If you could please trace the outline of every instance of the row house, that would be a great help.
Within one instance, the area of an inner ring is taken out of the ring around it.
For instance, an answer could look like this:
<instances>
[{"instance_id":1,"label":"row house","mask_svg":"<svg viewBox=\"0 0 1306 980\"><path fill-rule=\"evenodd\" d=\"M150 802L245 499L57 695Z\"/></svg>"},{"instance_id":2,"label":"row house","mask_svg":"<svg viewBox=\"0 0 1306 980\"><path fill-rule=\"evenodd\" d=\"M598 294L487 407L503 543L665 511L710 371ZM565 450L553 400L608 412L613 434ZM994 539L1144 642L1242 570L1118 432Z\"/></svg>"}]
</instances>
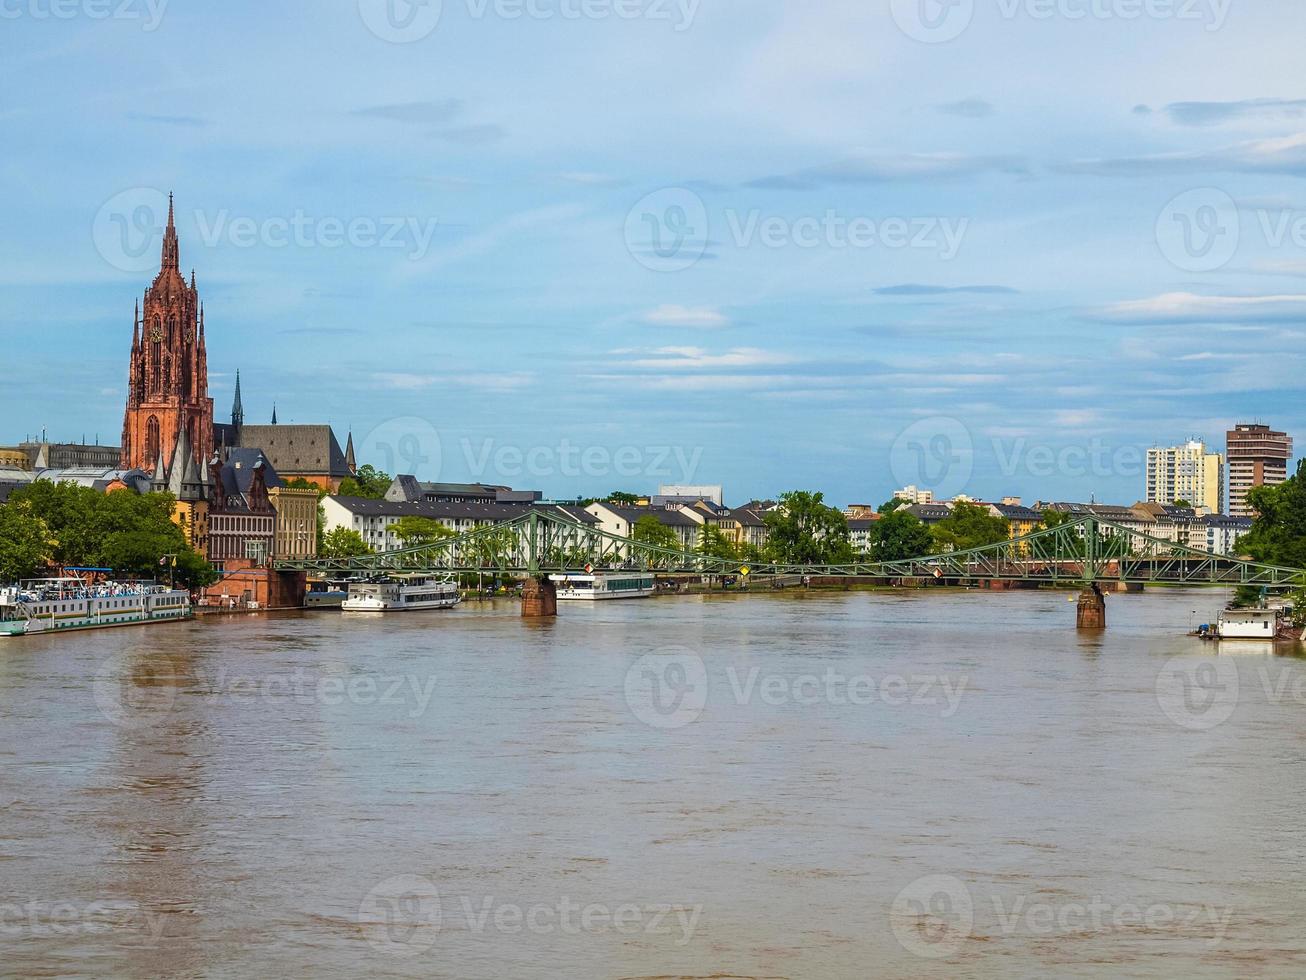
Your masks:
<instances>
[{"instance_id":1,"label":"row house","mask_svg":"<svg viewBox=\"0 0 1306 980\"><path fill-rule=\"evenodd\" d=\"M541 504L473 503L380 500L332 495L322 499L325 532L343 528L357 532L370 549L379 552L396 550L404 547L404 542L394 533L393 526L404 517L419 517L439 523L456 534L462 534L495 524L516 519L534 510L554 512L570 520L592 526L600 523L594 517L578 507Z\"/></svg>"},{"instance_id":2,"label":"row house","mask_svg":"<svg viewBox=\"0 0 1306 980\"><path fill-rule=\"evenodd\" d=\"M689 508L648 508L620 505L604 502L597 502L587 506L586 511L598 521L599 528L607 533L626 538L632 537L637 523L643 518L652 517L676 534L680 548L688 552L698 548L706 521L705 512Z\"/></svg>"}]
</instances>

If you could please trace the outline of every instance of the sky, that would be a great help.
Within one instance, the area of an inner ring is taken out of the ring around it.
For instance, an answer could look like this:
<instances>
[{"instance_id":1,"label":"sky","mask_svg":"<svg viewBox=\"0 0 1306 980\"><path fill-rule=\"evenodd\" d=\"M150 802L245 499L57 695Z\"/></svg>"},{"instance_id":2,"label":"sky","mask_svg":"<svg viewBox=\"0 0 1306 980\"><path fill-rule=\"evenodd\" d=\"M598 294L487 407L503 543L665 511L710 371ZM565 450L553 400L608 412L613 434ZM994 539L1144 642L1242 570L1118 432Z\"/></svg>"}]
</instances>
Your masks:
<instances>
[{"instance_id":1,"label":"sky","mask_svg":"<svg viewBox=\"0 0 1306 980\"><path fill-rule=\"evenodd\" d=\"M168 191L175 192L183 267L195 269L206 313L211 393L223 420L239 369L247 421L327 422L355 439L360 461L431 480L496 482L561 497L672 484L723 484L728 502L818 488L834 503L880 502L906 483L978 497L1132 502L1143 497L1145 449L1200 437L1219 450L1232 423L1262 421L1306 439L1306 72L1300 54L1306 7L1297 0L524 0L226 0L0 0L0 124L4 129L0 247L0 443L45 431L53 440L119 442L134 305L156 270Z\"/></svg>"}]
</instances>

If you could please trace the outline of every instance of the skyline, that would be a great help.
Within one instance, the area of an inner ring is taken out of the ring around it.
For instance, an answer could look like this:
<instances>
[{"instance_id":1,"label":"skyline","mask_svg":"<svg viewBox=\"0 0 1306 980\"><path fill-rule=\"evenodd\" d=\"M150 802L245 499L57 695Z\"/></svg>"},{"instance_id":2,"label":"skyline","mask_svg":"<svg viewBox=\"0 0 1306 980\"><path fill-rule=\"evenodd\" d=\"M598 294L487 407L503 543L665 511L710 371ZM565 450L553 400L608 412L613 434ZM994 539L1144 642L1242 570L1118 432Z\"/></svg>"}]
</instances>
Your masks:
<instances>
[{"instance_id":1,"label":"skyline","mask_svg":"<svg viewBox=\"0 0 1306 980\"><path fill-rule=\"evenodd\" d=\"M692 481L760 497L807 485L844 504L886 497L932 460L954 460L940 488L983 498L1142 499L1146 449L1199 437L1223 453L1223 432L1237 422L1268 422L1301 438L1306 259L1306 101L1284 88L1306 13L1286 3L1193 6L1209 20L1031 17L1020 4L979 4L957 38L936 43L910 36L903 5L828 4L817 13L768 3L669 5L686 20L503 17L504 6L445 3L429 34L399 44L377 37L374 3L292 4L245 19L161 3L136 18L93 19L90 0L69 20L6 15L0 71L17 97L0 111L12 134L0 323L28 370L6 381L4 441L46 428L52 438L118 438L134 303L157 266L158 202L175 189L183 268L195 268L208 315L212 392L223 419L240 369L248 419L330 423L355 435L360 462L385 463L367 448L407 446L440 465L422 478L514 483L563 497ZM1181 49L1204 70L1200 84L1150 72ZM1100 62L1134 54L1103 91ZM571 450L600 464L567 475ZM244 73L220 70L231 50L243 52Z\"/></svg>"}]
</instances>

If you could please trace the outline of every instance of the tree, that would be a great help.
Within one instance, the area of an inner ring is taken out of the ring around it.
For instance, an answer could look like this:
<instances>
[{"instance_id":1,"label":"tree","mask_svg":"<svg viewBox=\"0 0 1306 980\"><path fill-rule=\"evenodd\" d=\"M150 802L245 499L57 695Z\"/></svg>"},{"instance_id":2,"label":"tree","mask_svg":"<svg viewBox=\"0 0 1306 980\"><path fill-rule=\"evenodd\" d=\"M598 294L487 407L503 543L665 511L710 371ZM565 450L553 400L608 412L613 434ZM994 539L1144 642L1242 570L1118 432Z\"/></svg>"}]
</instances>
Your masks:
<instances>
[{"instance_id":1,"label":"tree","mask_svg":"<svg viewBox=\"0 0 1306 980\"><path fill-rule=\"evenodd\" d=\"M1255 487L1248 492L1248 503L1256 514L1251 531L1239 541L1239 550L1264 563L1306 569L1306 460L1298 468L1296 474L1281 485Z\"/></svg>"},{"instance_id":2,"label":"tree","mask_svg":"<svg viewBox=\"0 0 1306 980\"><path fill-rule=\"evenodd\" d=\"M369 464L359 467L354 476L345 478L341 483L339 492L340 496L356 497L370 499L383 499L393 482L391 476Z\"/></svg>"},{"instance_id":3,"label":"tree","mask_svg":"<svg viewBox=\"0 0 1306 980\"><path fill-rule=\"evenodd\" d=\"M640 495L628 492L620 491L614 491L606 498L606 502L626 506L635 506L642 499Z\"/></svg>"},{"instance_id":4,"label":"tree","mask_svg":"<svg viewBox=\"0 0 1306 980\"><path fill-rule=\"evenodd\" d=\"M34 577L41 571L48 567L53 558L56 542L46 522L37 516L29 500L0 507L0 583L7 583Z\"/></svg>"},{"instance_id":5,"label":"tree","mask_svg":"<svg viewBox=\"0 0 1306 980\"><path fill-rule=\"evenodd\" d=\"M703 556L733 561L740 559L740 551L736 544L717 526L712 524L705 524L701 530L697 552Z\"/></svg>"},{"instance_id":6,"label":"tree","mask_svg":"<svg viewBox=\"0 0 1306 980\"><path fill-rule=\"evenodd\" d=\"M853 556L846 517L837 509L824 504L823 494L819 492L793 491L781 496L779 507L763 515L770 535L766 551L774 561L798 564L833 564L850 561Z\"/></svg>"},{"instance_id":7,"label":"tree","mask_svg":"<svg viewBox=\"0 0 1306 980\"><path fill-rule=\"evenodd\" d=\"M870 530L872 557L877 561L900 561L931 554L933 539L929 529L913 515L905 510L895 510L873 523Z\"/></svg>"},{"instance_id":8,"label":"tree","mask_svg":"<svg viewBox=\"0 0 1306 980\"><path fill-rule=\"evenodd\" d=\"M934 525L931 529L937 550L941 553L969 550L1007 541L1010 536L1010 525L1007 520L991 515L984 507L962 502L954 505L948 517Z\"/></svg>"},{"instance_id":9,"label":"tree","mask_svg":"<svg viewBox=\"0 0 1306 980\"><path fill-rule=\"evenodd\" d=\"M672 550L680 550L681 542L676 532L652 515L646 515L639 518L632 529L631 536L633 540L645 544Z\"/></svg>"},{"instance_id":10,"label":"tree","mask_svg":"<svg viewBox=\"0 0 1306 980\"><path fill-rule=\"evenodd\" d=\"M456 532L437 520L411 515L406 515L395 522L390 528L391 533L398 537L406 547L415 547L432 543L445 538L455 536Z\"/></svg>"},{"instance_id":11,"label":"tree","mask_svg":"<svg viewBox=\"0 0 1306 980\"><path fill-rule=\"evenodd\" d=\"M879 506L877 512L882 515L887 515L906 507L910 506L909 501L899 497L894 497Z\"/></svg>"},{"instance_id":12,"label":"tree","mask_svg":"<svg viewBox=\"0 0 1306 980\"><path fill-rule=\"evenodd\" d=\"M359 533L349 528L337 527L326 533L323 538L323 545L320 551L321 557L344 559L370 554L371 550Z\"/></svg>"},{"instance_id":13,"label":"tree","mask_svg":"<svg viewBox=\"0 0 1306 980\"><path fill-rule=\"evenodd\" d=\"M166 555L175 555L174 581L193 588L209 584L217 578L207 560L192 549L183 531L172 519L176 500L168 493L137 494L126 489L107 494L71 483L56 484L38 480L11 493L9 507L30 507L30 513L44 521L54 541L52 560L55 565L109 567L120 577L157 578L166 567L159 563Z\"/></svg>"},{"instance_id":14,"label":"tree","mask_svg":"<svg viewBox=\"0 0 1306 980\"><path fill-rule=\"evenodd\" d=\"M1172 502L1172 506L1180 508L1192 508L1192 504L1186 500L1178 499Z\"/></svg>"}]
</instances>

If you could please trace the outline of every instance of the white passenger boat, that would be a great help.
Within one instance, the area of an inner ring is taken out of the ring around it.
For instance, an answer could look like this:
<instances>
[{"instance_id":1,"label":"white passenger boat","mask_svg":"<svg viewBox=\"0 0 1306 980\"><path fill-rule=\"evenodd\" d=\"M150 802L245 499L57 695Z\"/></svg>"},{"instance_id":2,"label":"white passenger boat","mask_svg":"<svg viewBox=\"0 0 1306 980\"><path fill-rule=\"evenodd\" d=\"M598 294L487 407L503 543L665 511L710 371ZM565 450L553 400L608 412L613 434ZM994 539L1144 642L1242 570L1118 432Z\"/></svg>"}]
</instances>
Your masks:
<instances>
[{"instance_id":1,"label":"white passenger boat","mask_svg":"<svg viewBox=\"0 0 1306 980\"><path fill-rule=\"evenodd\" d=\"M25 580L16 586L0 588L0 636L16 636L122 626L150 624L188 619L192 614L189 592L153 583L88 583L78 577Z\"/></svg>"},{"instance_id":2,"label":"white passenger boat","mask_svg":"<svg viewBox=\"0 0 1306 980\"><path fill-rule=\"evenodd\" d=\"M461 600L457 583L451 580L443 580L424 574L395 574L380 582L349 582L348 595L341 605L344 612L389 612L449 608L457 605Z\"/></svg>"},{"instance_id":3,"label":"white passenger boat","mask_svg":"<svg viewBox=\"0 0 1306 980\"><path fill-rule=\"evenodd\" d=\"M655 579L652 573L630 572L595 572L582 574L565 574L551 575L550 580L554 583L558 600L598 600L640 598L651 596L655 591Z\"/></svg>"}]
</instances>

